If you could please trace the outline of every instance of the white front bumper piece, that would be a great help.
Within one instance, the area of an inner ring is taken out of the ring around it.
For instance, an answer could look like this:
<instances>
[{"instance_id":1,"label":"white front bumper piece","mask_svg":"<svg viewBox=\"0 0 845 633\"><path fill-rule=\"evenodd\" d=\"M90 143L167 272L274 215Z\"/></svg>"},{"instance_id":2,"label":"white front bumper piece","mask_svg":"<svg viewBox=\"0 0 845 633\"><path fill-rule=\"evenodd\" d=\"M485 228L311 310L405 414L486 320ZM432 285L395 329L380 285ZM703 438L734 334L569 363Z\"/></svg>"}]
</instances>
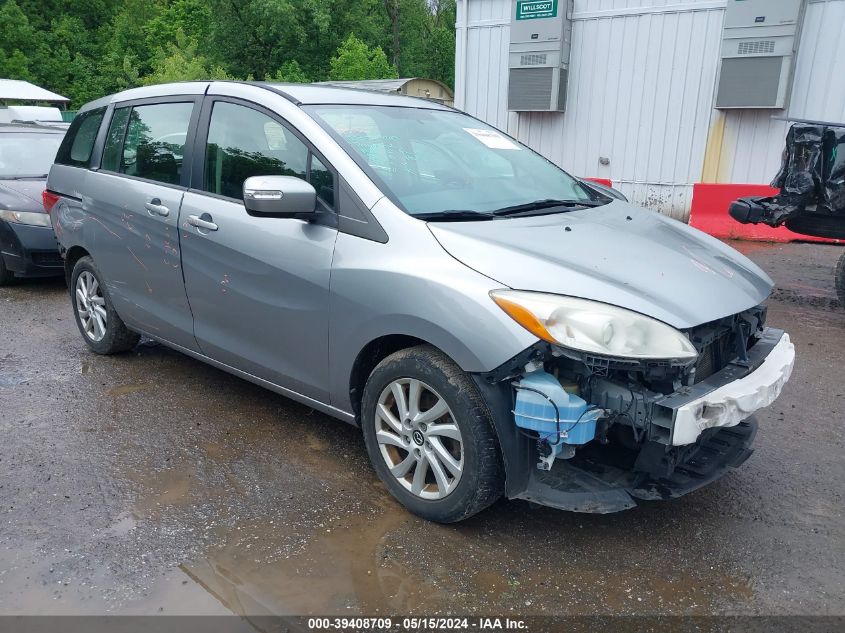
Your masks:
<instances>
[{"instance_id":1,"label":"white front bumper piece","mask_svg":"<svg viewBox=\"0 0 845 633\"><path fill-rule=\"evenodd\" d=\"M672 445L687 445L695 442L703 431L710 428L735 426L758 410L767 406L776 400L792 373L795 357L795 349L788 336L785 332L779 341L757 369L743 377L722 386L693 401L688 402L676 410L672 440Z\"/></svg>"}]
</instances>

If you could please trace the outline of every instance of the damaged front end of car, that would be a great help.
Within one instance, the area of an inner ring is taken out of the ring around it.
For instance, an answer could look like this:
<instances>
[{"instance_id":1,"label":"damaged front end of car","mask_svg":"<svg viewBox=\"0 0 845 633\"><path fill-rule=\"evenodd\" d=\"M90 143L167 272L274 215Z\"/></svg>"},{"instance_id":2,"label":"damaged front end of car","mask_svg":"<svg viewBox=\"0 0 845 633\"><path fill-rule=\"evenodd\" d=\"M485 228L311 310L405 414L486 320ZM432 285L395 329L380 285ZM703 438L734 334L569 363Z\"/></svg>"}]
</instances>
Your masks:
<instances>
[{"instance_id":1,"label":"damaged front end of car","mask_svg":"<svg viewBox=\"0 0 845 633\"><path fill-rule=\"evenodd\" d=\"M544 316L535 305L523 304L542 317L534 324L515 311L499 304L525 327L543 327L536 332L542 340L493 371L474 377L491 405L505 461L508 497L573 511L607 513L634 507L637 501L676 498L709 483L748 459L757 427L753 412L773 402L790 376L794 361L794 348L784 331L765 327L766 309L760 306L685 330L677 330L639 315L615 314L612 306L591 307L587 301L573 306L565 302ZM628 355L596 352L602 346Z\"/></svg>"}]
</instances>

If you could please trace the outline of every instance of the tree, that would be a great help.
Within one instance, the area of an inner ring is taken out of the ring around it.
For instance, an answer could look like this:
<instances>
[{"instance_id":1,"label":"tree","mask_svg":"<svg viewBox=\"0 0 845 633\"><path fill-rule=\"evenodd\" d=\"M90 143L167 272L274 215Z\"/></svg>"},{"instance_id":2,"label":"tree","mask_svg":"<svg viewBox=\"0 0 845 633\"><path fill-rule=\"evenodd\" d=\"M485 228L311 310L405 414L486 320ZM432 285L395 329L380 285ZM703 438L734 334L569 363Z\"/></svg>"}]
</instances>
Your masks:
<instances>
[{"instance_id":1,"label":"tree","mask_svg":"<svg viewBox=\"0 0 845 633\"><path fill-rule=\"evenodd\" d=\"M456 0L402 0L401 23L401 41L402 49L401 62L397 69L402 77L425 77L439 80L452 87L454 83L455 36L454 28L456 17Z\"/></svg>"},{"instance_id":2,"label":"tree","mask_svg":"<svg viewBox=\"0 0 845 633\"><path fill-rule=\"evenodd\" d=\"M179 37L186 37L197 45L198 52L203 55L207 55L213 51L209 43L212 21L212 14L208 3L203 0L158 0L159 6L152 16L145 21L142 27L147 49L153 51L166 47L171 44L176 44Z\"/></svg>"},{"instance_id":3,"label":"tree","mask_svg":"<svg viewBox=\"0 0 845 633\"><path fill-rule=\"evenodd\" d=\"M14 0L10 0L0 7L0 77L15 79L29 80L34 78L30 70L31 61L29 53L33 52L32 44L36 35L26 15Z\"/></svg>"},{"instance_id":4,"label":"tree","mask_svg":"<svg viewBox=\"0 0 845 633\"><path fill-rule=\"evenodd\" d=\"M270 79L276 82L299 83L308 83L311 81L301 68L299 64L296 60L292 60L283 64Z\"/></svg>"},{"instance_id":5,"label":"tree","mask_svg":"<svg viewBox=\"0 0 845 633\"><path fill-rule=\"evenodd\" d=\"M154 59L152 72L142 79L144 84L150 84L207 79L232 79L220 65L214 65L196 52L197 43L178 32L176 44L170 44L166 53L162 52Z\"/></svg>"},{"instance_id":6,"label":"tree","mask_svg":"<svg viewBox=\"0 0 845 633\"><path fill-rule=\"evenodd\" d=\"M391 25L392 40L391 42L392 62L395 68L400 68L401 50L401 14L402 0L383 0L385 9Z\"/></svg>"},{"instance_id":7,"label":"tree","mask_svg":"<svg viewBox=\"0 0 845 633\"><path fill-rule=\"evenodd\" d=\"M353 34L350 34L337 50L337 55L331 59L329 76L330 80L358 80L392 78L398 77L396 69L389 63L385 54L380 46L370 48Z\"/></svg>"},{"instance_id":8,"label":"tree","mask_svg":"<svg viewBox=\"0 0 845 633\"><path fill-rule=\"evenodd\" d=\"M212 0L211 9L214 18L211 28L211 42L218 60L225 60L227 70L235 76L242 77L251 74L261 80L276 70L286 61L298 58L291 52L298 51L305 41L307 34L302 22L313 16L318 0Z\"/></svg>"},{"instance_id":9,"label":"tree","mask_svg":"<svg viewBox=\"0 0 845 633\"><path fill-rule=\"evenodd\" d=\"M401 75L429 77L453 84L455 0L0 0L0 77L25 79L71 98L70 108L78 108L86 101L138 85L171 80L227 77L296 82L393 77Z\"/></svg>"}]
</instances>

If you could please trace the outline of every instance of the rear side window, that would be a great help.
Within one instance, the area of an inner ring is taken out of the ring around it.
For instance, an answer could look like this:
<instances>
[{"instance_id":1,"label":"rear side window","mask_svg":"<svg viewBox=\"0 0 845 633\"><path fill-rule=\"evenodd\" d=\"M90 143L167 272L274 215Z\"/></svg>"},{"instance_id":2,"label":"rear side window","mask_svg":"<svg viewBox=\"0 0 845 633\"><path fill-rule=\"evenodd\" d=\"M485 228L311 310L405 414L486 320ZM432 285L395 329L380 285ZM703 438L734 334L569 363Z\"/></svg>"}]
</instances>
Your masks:
<instances>
[{"instance_id":1,"label":"rear side window","mask_svg":"<svg viewBox=\"0 0 845 633\"><path fill-rule=\"evenodd\" d=\"M129 114L121 158L119 171L128 175L168 184L180 184L184 152L193 106L192 102L186 103L170 103L138 106L133 108Z\"/></svg>"},{"instance_id":2,"label":"rear side window","mask_svg":"<svg viewBox=\"0 0 845 633\"><path fill-rule=\"evenodd\" d=\"M89 167L95 141L105 113L105 107L79 114L73 121L67 133L56 157L56 162L60 164L83 167Z\"/></svg>"}]
</instances>

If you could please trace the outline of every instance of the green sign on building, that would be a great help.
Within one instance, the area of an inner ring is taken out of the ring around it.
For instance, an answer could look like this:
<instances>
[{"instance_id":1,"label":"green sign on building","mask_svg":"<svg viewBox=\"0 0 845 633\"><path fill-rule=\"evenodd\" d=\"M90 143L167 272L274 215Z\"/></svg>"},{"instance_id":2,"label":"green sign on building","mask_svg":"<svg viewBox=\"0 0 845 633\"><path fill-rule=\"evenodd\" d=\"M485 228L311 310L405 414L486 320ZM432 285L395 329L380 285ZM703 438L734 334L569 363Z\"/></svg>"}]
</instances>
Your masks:
<instances>
[{"instance_id":1,"label":"green sign on building","mask_svg":"<svg viewBox=\"0 0 845 633\"><path fill-rule=\"evenodd\" d=\"M520 20L556 17L558 0L517 0L516 15L516 19Z\"/></svg>"}]
</instances>

